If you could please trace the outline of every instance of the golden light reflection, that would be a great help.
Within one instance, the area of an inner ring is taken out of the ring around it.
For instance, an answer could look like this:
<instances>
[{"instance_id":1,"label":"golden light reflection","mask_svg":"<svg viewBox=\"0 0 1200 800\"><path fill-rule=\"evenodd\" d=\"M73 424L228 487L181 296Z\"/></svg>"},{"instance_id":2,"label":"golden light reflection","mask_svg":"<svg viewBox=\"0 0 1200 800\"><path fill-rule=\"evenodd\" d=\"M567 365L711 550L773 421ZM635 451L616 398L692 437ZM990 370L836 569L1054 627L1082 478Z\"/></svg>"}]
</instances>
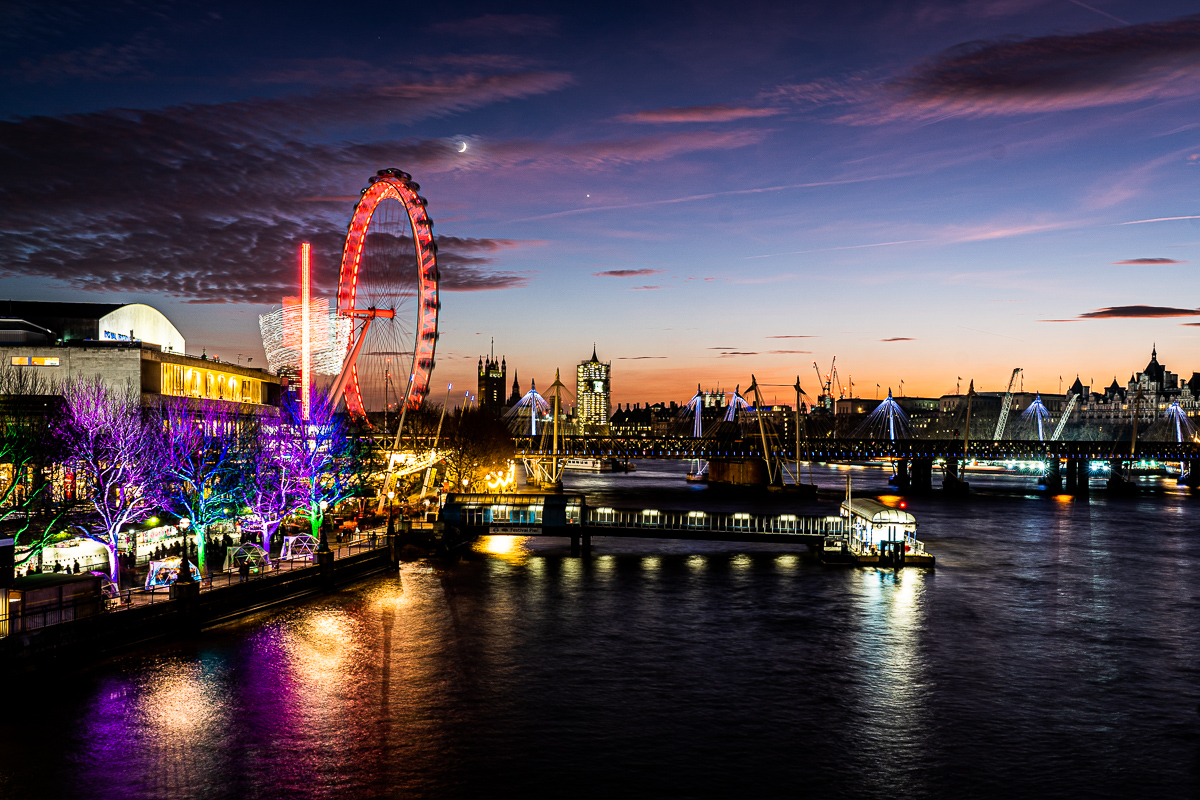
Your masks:
<instances>
[{"instance_id":1,"label":"golden light reflection","mask_svg":"<svg viewBox=\"0 0 1200 800\"><path fill-rule=\"evenodd\" d=\"M522 563L528 558L528 544L531 537L506 535L486 535L480 537L473 545L473 551L501 558L507 561Z\"/></svg>"},{"instance_id":2,"label":"golden light reflection","mask_svg":"<svg viewBox=\"0 0 1200 800\"><path fill-rule=\"evenodd\" d=\"M687 560L688 567L697 571L706 569L707 565L707 560L705 557L697 555L691 555Z\"/></svg>"},{"instance_id":3,"label":"golden light reflection","mask_svg":"<svg viewBox=\"0 0 1200 800\"><path fill-rule=\"evenodd\" d=\"M777 565L788 569L793 569L799 564L799 560L798 556L790 554L785 555L779 555L776 559Z\"/></svg>"},{"instance_id":4,"label":"golden light reflection","mask_svg":"<svg viewBox=\"0 0 1200 800\"><path fill-rule=\"evenodd\" d=\"M220 723L225 711L225 698L214 676L201 675L198 665L174 664L148 684L139 705L140 715L145 724L160 734L171 737L202 731Z\"/></svg>"},{"instance_id":5,"label":"golden light reflection","mask_svg":"<svg viewBox=\"0 0 1200 800\"><path fill-rule=\"evenodd\" d=\"M642 558L642 567L646 570L656 571L660 568L661 562L658 556L646 556Z\"/></svg>"},{"instance_id":6,"label":"golden light reflection","mask_svg":"<svg viewBox=\"0 0 1200 800\"><path fill-rule=\"evenodd\" d=\"M894 508L899 507L904 498L898 495L881 495L876 498L879 502L886 506Z\"/></svg>"},{"instance_id":7,"label":"golden light reflection","mask_svg":"<svg viewBox=\"0 0 1200 800\"><path fill-rule=\"evenodd\" d=\"M731 566L739 570L745 570L750 568L753 563L751 557L745 554L740 554L731 559Z\"/></svg>"},{"instance_id":8,"label":"golden light reflection","mask_svg":"<svg viewBox=\"0 0 1200 800\"><path fill-rule=\"evenodd\" d=\"M1072 502L1076 499L1073 495L1065 494L1059 494L1054 496L1054 500L1061 503L1068 503Z\"/></svg>"}]
</instances>

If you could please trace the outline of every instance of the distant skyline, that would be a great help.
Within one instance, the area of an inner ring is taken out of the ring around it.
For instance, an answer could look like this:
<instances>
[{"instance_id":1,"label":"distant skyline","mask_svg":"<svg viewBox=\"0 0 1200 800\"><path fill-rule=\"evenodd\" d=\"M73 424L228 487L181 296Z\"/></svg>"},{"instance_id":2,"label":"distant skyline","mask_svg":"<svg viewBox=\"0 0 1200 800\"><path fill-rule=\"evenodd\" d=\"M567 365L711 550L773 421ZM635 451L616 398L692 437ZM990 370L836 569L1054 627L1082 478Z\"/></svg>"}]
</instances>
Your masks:
<instances>
[{"instance_id":1,"label":"distant skyline","mask_svg":"<svg viewBox=\"0 0 1200 800\"><path fill-rule=\"evenodd\" d=\"M0 9L0 273L6 298L150 303L172 319L195 351L264 363L257 318L296 290L298 243L313 241L318 295L333 296L342 237L358 192L377 168L399 166L420 182L436 227L443 278L442 337L429 397L441 401L447 383L475 391L477 358L494 345L526 389L596 354L612 364L612 403L687 400L697 385L793 384L797 374L810 397L833 356L864 398L888 391L935 397L960 387L1002 391L1014 366L1025 368L1025 389L1056 393L1079 377L1102 387L1144 367L1155 344L1162 362L1185 378L1199 368L1200 140L1200 16L1185 2L990 0L967 2L561 4L472 2L397 10L396 4L251 3L17 3Z\"/></svg>"}]
</instances>

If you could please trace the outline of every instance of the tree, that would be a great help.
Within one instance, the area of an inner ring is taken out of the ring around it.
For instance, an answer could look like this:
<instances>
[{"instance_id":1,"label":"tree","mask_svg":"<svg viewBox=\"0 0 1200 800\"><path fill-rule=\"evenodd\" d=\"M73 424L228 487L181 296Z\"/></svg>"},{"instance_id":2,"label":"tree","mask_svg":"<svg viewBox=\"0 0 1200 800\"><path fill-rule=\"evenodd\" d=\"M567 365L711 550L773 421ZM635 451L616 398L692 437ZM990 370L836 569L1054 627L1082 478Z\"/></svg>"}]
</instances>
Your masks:
<instances>
[{"instance_id":1,"label":"tree","mask_svg":"<svg viewBox=\"0 0 1200 800\"><path fill-rule=\"evenodd\" d=\"M59 454L52 421L61 413L62 403L51 383L35 370L4 365L0 369L0 526L6 538L13 538L17 552L16 565L22 565L35 558L63 530L66 506L51 496L51 484L45 480L47 471L53 468Z\"/></svg>"},{"instance_id":2,"label":"tree","mask_svg":"<svg viewBox=\"0 0 1200 800\"><path fill-rule=\"evenodd\" d=\"M65 464L76 472L77 487L91 509L79 526L86 536L105 545L109 552L110 578L118 584L117 538L122 526L148 519L162 504L163 446L158 431L160 423L157 414L143 411L134 392L117 393L100 381L78 379L64 388L65 407L55 426L55 433L61 445Z\"/></svg>"},{"instance_id":3,"label":"tree","mask_svg":"<svg viewBox=\"0 0 1200 800\"><path fill-rule=\"evenodd\" d=\"M446 419L441 438L441 448L445 455L444 461L448 479L455 490L461 491L472 486L479 486L484 475L488 472L506 468L509 460L514 457L515 448L505 423L486 410L475 407L458 409Z\"/></svg>"},{"instance_id":4,"label":"tree","mask_svg":"<svg viewBox=\"0 0 1200 800\"><path fill-rule=\"evenodd\" d=\"M238 501L249 510L245 525L256 532L269 562L270 542L282 521L296 510L295 506L302 494L302 483L299 472L292 462L291 437L297 430L282 417L260 417L247 443L237 487Z\"/></svg>"},{"instance_id":5,"label":"tree","mask_svg":"<svg viewBox=\"0 0 1200 800\"><path fill-rule=\"evenodd\" d=\"M239 460L244 453L237 404L217 400L171 397L164 404L165 422L162 445L165 453L165 472L171 497L177 509L189 518L197 536L197 562L201 576L207 573L207 528L225 516L226 510L239 500Z\"/></svg>"},{"instance_id":6,"label":"tree","mask_svg":"<svg viewBox=\"0 0 1200 800\"><path fill-rule=\"evenodd\" d=\"M285 398L280 407L280 420L288 432L285 438L285 457L295 470L298 488L294 509L296 513L308 520L314 536L318 536L326 509L335 507L343 501L361 493L365 476L357 464L358 442L345 415L337 413L335 405L322 395L312 396L308 422L303 421L300 406L290 398Z\"/></svg>"}]
</instances>

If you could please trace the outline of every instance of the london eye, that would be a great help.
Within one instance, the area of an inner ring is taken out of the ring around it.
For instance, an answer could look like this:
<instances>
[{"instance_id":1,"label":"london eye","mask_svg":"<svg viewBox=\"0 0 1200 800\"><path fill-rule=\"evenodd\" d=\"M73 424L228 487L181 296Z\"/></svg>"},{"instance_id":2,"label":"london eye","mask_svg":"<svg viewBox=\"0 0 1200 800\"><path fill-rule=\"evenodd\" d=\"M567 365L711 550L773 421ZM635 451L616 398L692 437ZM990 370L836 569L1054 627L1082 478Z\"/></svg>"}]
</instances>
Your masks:
<instances>
[{"instance_id":1,"label":"london eye","mask_svg":"<svg viewBox=\"0 0 1200 800\"><path fill-rule=\"evenodd\" d=\"M370 181L356 207L346 236L339 277L337 314L354 322L344 343L346 357L341 372L330 393L334 402L344 395L348 412L361 415L407 404L410 409L418 408L428 391L438 337L439 279L432 222L426 210L426 199L417 194L420 188L408 173L393 168L380 170Z\"/></svg>"}]
</instances>

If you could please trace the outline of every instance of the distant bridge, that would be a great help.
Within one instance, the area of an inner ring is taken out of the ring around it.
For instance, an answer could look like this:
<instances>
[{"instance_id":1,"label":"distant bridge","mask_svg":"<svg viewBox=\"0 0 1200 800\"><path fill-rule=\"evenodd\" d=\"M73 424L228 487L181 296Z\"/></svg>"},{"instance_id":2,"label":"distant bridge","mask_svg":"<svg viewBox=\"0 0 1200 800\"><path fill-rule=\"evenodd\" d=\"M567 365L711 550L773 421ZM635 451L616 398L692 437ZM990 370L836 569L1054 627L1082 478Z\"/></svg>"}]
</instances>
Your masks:
<instances>
[{"instance_id":1,"label":"distant bridge","mask_svg":"<svg viewBox=\"0 0 1200 800\"><path fill-rule=\"evenodd\" d=\"M799 461L851 461L875 459L920 459L1035 460L1054 459L1127 460L1131 458L1131 441L1040 441L1032 440L970 441L965 448L962 439L911 439L893 440L815 438L800 444ZM739 441L725 442L687 437L640 437L566 436L559 440L558 455L572 457L608 457L620 459L748 459L764 457L761 440L747 438ZM1139 440L1132 458L1162 461L1200 461L1200 442L1163 442ZM553 455L550 443L538 437L514 438L518 458ZM793 461L797 458L794 446L783 445L772 450L772 458Z\"/></svg>"}]
</instances>

